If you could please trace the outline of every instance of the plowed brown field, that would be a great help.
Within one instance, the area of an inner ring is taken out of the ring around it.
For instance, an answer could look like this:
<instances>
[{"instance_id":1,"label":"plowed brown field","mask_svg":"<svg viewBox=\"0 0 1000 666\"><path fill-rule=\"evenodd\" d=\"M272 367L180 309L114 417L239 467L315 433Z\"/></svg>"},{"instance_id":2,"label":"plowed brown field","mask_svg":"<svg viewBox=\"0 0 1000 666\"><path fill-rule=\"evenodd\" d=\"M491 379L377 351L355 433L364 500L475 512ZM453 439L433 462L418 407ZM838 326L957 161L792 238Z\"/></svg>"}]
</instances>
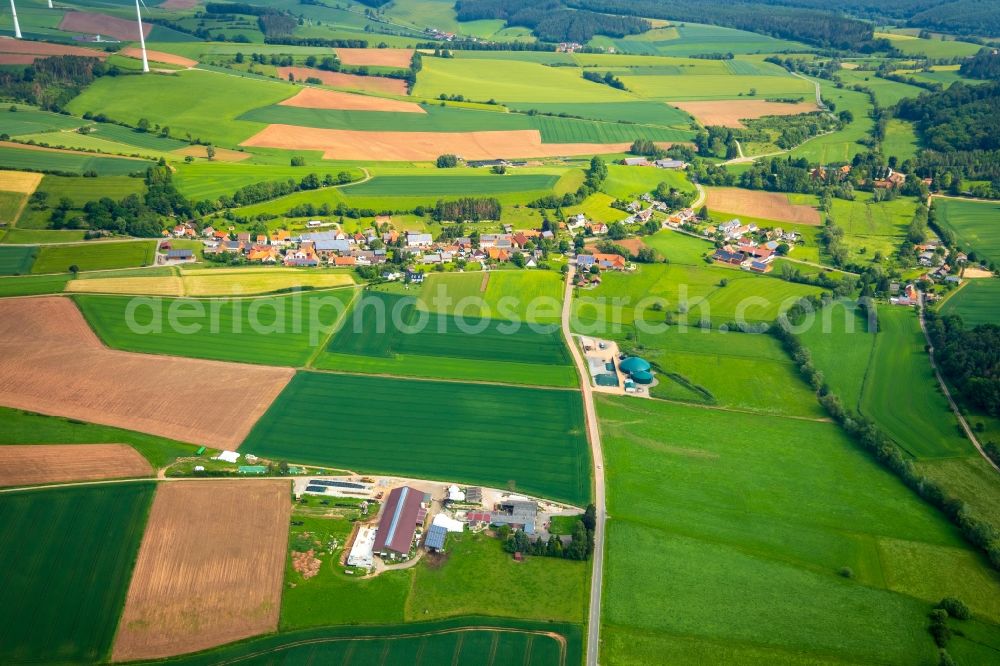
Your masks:
<instances>
[{"instance_id":1,"label":"plowed brown field","mask_svg":"<svg viewBox=\"0 0 1000 666\"><path fill-rule=\"evenodd\" d=\"M250 158L252 154L245 152L216 147L213 160L221 162L239 162ZM186 156L189 155L194 157L207 158L207 150L206 146L200 145L191 145L171 152L175 154Z\"/></svg>"},{"instance_id":2,"label":"plowed brown field","mask_svg":"<svg viewBox=\"0 0 1000 666\"><path fill-rule=\"evenodd\" d=\"M175 10L192 8L198 4L200 0L167 0L158 6L161 9Z\"/></svg>"},{"instance_id":3,"label":"plowed brown field","mask_svg":"<svg viewBox=\"0 0 1000 666\"><path fill-rule=\"evenodd\" d=\"M149 476L153 471L147 460L131 447L123 444L109 444L43 445L0 445L0 486L15 486L74 481L82 481Z\"/></svg>"},{"instance_id":4,"label":"plowed brown field","mask_svg":"<svg viewBox=\"0 0 1000 666\"><path fill-rule=\"evenodd\" d=\"M136 22L108 15L96 13L71 11L66 13L59 25L60 30L113 38L123 41L136 41L138 37ZM143 23L143 37L148 37L152 28L151 24Z\"/></svg>"},{"instance_id":5,"label":"plowed brown field","mask_svg":"<svg viewBox=\"0 0 1000 666\"><path fill-rule=\"evenodd\" d=\"M184 67L193 67L197 65L198 61L181 56L169 53L147 49L147 59L150 61L176 65ZM141 49L137 47L127 47L118 52L122 55L138 59L141 59L142 55Z\"/></svg>"},{"instance_id":6,"label":"plowed brown field","mask_svg":"<svg viewBox=\"0 0 1000 666\"><path fill-rule=\"evenodd\" d=\"M413 49L388 48L336 48L335 51L343 64L355 66L375 66L396 67L402 69L409 69L414 51Z\"/></svg>"},{"instance_id":7,"label":"plowed brown field","mask_svg":"<svg viewBox=\"0 0 1000 666\"><path fill-rule=\"evenodd\" d=\"M281 105L296 107L339 110L423 113L427 113L419 104L403 101L337 91L332 91L315 88L304 88L294 96L279 103Z\"/></svg>"},{"instance_id":8,"label":"plowed brown field","mask_svg":"<svg viewBox=\"0 0 1000 666\"><path fill-rule=\"evenodd\" d=\"M786 194L761 191L754 191L735 188L707 188L708 192L707 205L709 210L770 220L808 225L821 225L821 216L817 210L809 206L792 204Z\"/></svg>"},{"instance_id":9,"label":"plowed brown field","mask_svg":"<svg viewBox=\"0 0 1000 666\"><path fill-rule=\"evenodd\" d=\"M370 92L400 95L407 95L406 81L376 76L361 76L337 72L331 72L313 68L303 67L277 67L278 75L281 79L287 80L289 73L293 74L296 81L304 81L308 78L316 78L326 85Z\"/></svg>"},{"instance_id":10,"label":"plowed brown field","mask_svg":"<svg viewBox=\"0 0 1000 666\"><path fill-rule=\"evenodd\" d=\"M105 349L70 299L56 297L0 300L0 405L109 425L219 448L235 448L292 377L293 369L277 368L130 353Z\"/></svg>"},{"instance_id":11,"label":"plowed brown field","mask_svg":"<svg viewBox=\"0 0 1000 666\"><path fill-rule=\"evenodd\" d=\"M516 158L600 154L626 151L630 144L543 144L538 130L492 131L454 133L432 132L375 132L344 130L334 130L275 124L267 127L240 145L302 150L323 150L325 159L404 161L429 161L444 153L452 153L467 159Z\"/></svg>"},{"instance_id":12,"label":"plowed brown field","mask_svg":"<svg viewBox=\"0 0 1000 666\"><path fill-rule=\"evenodd\" d=\"M165 657L201 650L275 630L278 624L291 504L289 482L279 480L216 480L168 482L159 484L144 535L112 654L114 661Z\"/></svg>"},{"instance_id":13,"label":"plowed brown field","mask_svg":"<svg viewBox=\"0 0 1000 666\"><path fill-rule=\"evenodd\" d=\"M704 101L670 102L675 106L692 115L704 126L720 126L736 128L744 128L742 121L767 116L781 116L802 114L819 110L814 101L804 101L798 104L774 102L763 100L726 100L722 101Z\"/></svg>"},{"instance_id":14,"label":"plowed brown field","mask_svg":"<svg viewBox=\"0 0 1000 666\"><path fill-rule=\"evenodd\" d=\"M68 45L17 39L2 37L0 41L0 53L11 54L30 54L39 56L62 55L77 55L87 57L107 58L108 54L102 51Z\"/></svg>"}]
</instances>

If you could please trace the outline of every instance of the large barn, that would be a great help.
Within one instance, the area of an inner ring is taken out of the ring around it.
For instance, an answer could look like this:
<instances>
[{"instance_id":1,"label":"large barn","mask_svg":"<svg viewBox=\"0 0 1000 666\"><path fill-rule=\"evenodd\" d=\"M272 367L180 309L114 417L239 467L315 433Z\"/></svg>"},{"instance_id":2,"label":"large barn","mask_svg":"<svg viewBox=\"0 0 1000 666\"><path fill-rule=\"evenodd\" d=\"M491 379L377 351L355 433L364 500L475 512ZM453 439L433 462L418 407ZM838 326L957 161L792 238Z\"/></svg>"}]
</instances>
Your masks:
<instances>
[{"instance_id":1,"label":"large barn","mask_svg":"<svg viewBox=\"0 0 1000 666\"><path fill-rule=\"evenodd\" d=\"M416 528L421 525L427 513L422 510L423 492L408 486L393 489L386 500L379 524L373 550L385 557L393 558L408 555L414 538Z\"/></svg>"}]
</instances>

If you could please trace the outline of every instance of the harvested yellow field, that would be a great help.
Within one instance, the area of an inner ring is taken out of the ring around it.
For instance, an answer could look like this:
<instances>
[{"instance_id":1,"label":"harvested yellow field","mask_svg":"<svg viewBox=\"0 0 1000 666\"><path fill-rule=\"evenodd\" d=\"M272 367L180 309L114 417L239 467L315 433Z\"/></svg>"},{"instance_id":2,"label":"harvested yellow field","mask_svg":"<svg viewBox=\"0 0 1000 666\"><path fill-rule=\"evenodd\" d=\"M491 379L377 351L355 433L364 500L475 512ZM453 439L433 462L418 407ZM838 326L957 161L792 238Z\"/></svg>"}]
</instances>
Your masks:
<instances>
[{"instance_id":1,"label":"harvested yellow field","mask_svg":"<svg viewBox=\"0 0 1000 666\"><path fill-rule=\"evenodd\" d=\"M80 293L175 296L182 296L184 287L181 277L171 276L164 277L153 277L115 278L75 280L68 282L66 291Z\"/></svg>"},{"instance_id":2,"label":"harvested yellow field","mask_svg":"<svg viewBox=\"0 0 1000 666\"><path fill-rule=\"evenodd\" d=\"M326 288L354 285L353 278L347 273L321 272L314 270L307 270L276 268L269 269L209 269L185 271L183 275L184 293L189 296L236 296L266 293L299 287Z\"/></svg>"},{"instance_id":3,"label":"harvested yellow field","mask_svg":"<svg viewBox=\"0 0 1000 666\"><path fill-rule=\"evenodd\" d=\"M16 171L0 170L0 191L23 193L29 195L33 193L42 180L43 174L37 173Z\"/></svg>"}]
</instances>

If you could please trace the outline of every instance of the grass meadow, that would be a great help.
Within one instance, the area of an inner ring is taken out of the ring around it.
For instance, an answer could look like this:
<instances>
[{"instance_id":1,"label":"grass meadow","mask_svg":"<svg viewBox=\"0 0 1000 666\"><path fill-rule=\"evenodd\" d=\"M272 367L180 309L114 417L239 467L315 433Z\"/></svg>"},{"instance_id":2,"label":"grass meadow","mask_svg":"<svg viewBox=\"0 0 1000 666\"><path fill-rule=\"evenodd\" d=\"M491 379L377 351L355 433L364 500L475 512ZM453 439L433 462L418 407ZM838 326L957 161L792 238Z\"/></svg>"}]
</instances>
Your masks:
<instances>
[{"instance_id":1,"label":"grass meadow","mask_svg":"<svg viewBox=\"0 0 1000 666\"><path fill-rule=\"evenodd\" d=\"M95 242L76 244L52 245L41 246L38 251L38 255L32 267L32 272L36 274L70 272L70 266L76 266L79 271L87 271L128 268L153 264L156 246L154 241L130 241L128 242Z\"/></svg>"},{"instance_id":2,"label":"grass meadow","mask_svg":"<svg viewBox=\"0 0 1000 666\"><path fill-rule=\"evenodd\" d=\"M943 314L960 316L967 327L971 327L981 324L1000 324L1000 279L972 279L967 281L957 292L948 297L939 310Z\"/></svg>"},{"instance_id":3,"label":"grass meadow","mask_svg":"<svg viewBox=\"0 0 1000 666\"><path fill-rule=\"evenodd\" d=\"M500 320L433 314L417 309L418 301L412 297L366 291L354 304L352 311L327 345L325 353L315 359L315 368L368 373L450 379L476 380L570 387L577 386L577 377L559 328L553 324L546 326L544 331L534 331L524 325L512 331L510 323Z\"/></svg>"},{"instance_id":4,"label":"grass meadow","mask_svg":"<svg viewBox=\"0 0 1000 666\"><path fill-rule=\"evenodd\" d=\"M856 154L862 153L868 150L861 142L869 137L875 125L869 115L871 108L870 100L866 94L846 88L835 88L827 82L816 79L809 79L822 84L822 95L825 102L833 104L836 111L849 110L854 115L853 121L837 132L812 138L791 151L789 155L794 158L805 158L814 163L830 165L850 162Z\"/></svg>"},{"instance_id":5,"label":"grass meadow","mask_svg":"<svg viewBox=\"0 0 1000 666\"><path fill-rule=\"evenodd\" d=\"M456 314L456 306L465 299L469 305L460 314L469 317L549 324L560 323L564 282L561 275L554 271L497 270L485 274L481 272L470 272L458 274L428 274L418 296L420 307L430 312L440 314Z\"/></svg>"},{"instance_id":6,"label":"grass meadow","mask_svg":"<svg viewBox=\"0 0 1000 666\"><path fill-rule=\"evenodd\" d=\"M129 483L16 492L0 496L0 518L4 545L0 550L0 563L5 573L0 592L0 617L5 628L0 640L0 657L5 663L44 662L100 662L107 659L125 597L154 488L151 483Z\"/></svg>"},{"instance_id":7,"label":"grass meadow","mask_svg":"<svg viewBox=\"0 0 1000 666\"><path fill-rule=\"evenodd\" d=\"M243 444L243 450L270 458L346 468L359 472L381 473L473 483L516 490L584 505L590 497L589 457L584 429L582 399L576 391L300 372L261 418Z\"/></svg>"},{"instance_id":8,"label":"grass meadow","mask_svg":"<svg viewBox=\"0 0 1000 666\"><path fill-rule=\"evenodd\" d=\"M924 348L926 343L914 312L909 308L885 306L879 308L879 330L861 401L863 413L878 422L897 443L916 458L937 458L969 455L972 451L971 444L959 433L957 422L938 386Z\"/></svg>"},{"instance_id":9,"label":"grass meadow","mask_svg":"<svg viewBox=\"0 0 1000 666\"><path fill-rule=\"evenodd\" d=\"M84 121L64 115L41 110L29 107L17 106L17 112L10 112L8 107L0 115L0 133L16 136L46 132L53 132L76 128L87 123Z\"/></svg>"},{"instance_id":10,"label":"grass meadow","mask_svg":"<svg viewBox=\"0 0 1000 666\"><path fill-rule=\"evenodd\" d=\"M90 325L107 346L128 351L195 357L215 360L298 367L304 366L330 333L353 296L354 290L340 289L321 293L304 292L300 294L249 299L192 300L154 297L145 299L130 312L130 304L136 300L129 296L75 295L75 301ZM168 326L171 311L178 313L179 327ZM131 330L128 324L130 313L137 330ZM319 326L311 331L310 322L314 317Z\"/></svg>"},{"instance_id":11,"label":"grass meadow","mask_svg":"<svg viewBox=\"0 0 1000 666\"><path fill-rule=\"evenodd\" d=\"M966 252L975 251L979 258L1000 264L1000 204L993 202L988 203L946 198L936 198L933 205L936 221L954 233L958 245Z\"/></svg>"},{"instance_id":12,"label":"grass meadow","mask_svg":"<svg viewBox=\"0 0 1000 666\"><path fill-rule=\"evenodd\" d=\"M983 46L957 40L927 39L905 34L891 33L877 33L876 37L889 39L893 46L905 55L916 56L921 56L933 59L942 59L971 56L976 54Z\"/></svg>"},{"instance_id":13,"label":"grass meadow","mask_svg":"<svg viewBox=\"0 0 1000 666\"><path fill-rule=\"evenodd\" d=\"M810 352L814 363L834 393L839 396L845 407L855 411L860 409L862 392L877 336L870 333L866 317L852 305L834 304L822 310L810 326L806 327L799 335L800 340Z\"/></svg>"},{"instance_id":14,"label":"grass meadow","mask_svg":"<svg viewBox=\"0 0 1000 666\"><path fill-rule=\"evenodd\" d=\"M720 411L625 398L598 397L598 408L607 460L610 514L604 603L602 663L767 662L785 664L859 662L924 663L936 658L936 650L926 630L926 614L935 600L952 593L993 617L993 601L1000 584L982 561L967 550L953 528L888 473L879 469L832 424ZM664 575L637 576L637 562ZM920 577L929 568L954 575ZM851 568L851 579L837 574L842 567Z\"/></svg>"},{"instance_id":15,"label":"grass meadow","mask_svg":"<svg viewBox=\"0 0 1000 666\"><path fill-rule=\"evenodd\" d=\"M52 175L46 174L36 191L48 194L48 203L46 208L42 209L27 206L18 222L17 233L30 229L44 230L49 224L51 209L63 198L70 199L74 207L70 215L81 214L83 205L89 201L107 197L117 200L122 199L129 195L142 193L145 187L143 179L124 176L103 176L96 178L84 178ZM79 234L82 241L82 232L62 232Z\"/></svg>"}]
</instances>

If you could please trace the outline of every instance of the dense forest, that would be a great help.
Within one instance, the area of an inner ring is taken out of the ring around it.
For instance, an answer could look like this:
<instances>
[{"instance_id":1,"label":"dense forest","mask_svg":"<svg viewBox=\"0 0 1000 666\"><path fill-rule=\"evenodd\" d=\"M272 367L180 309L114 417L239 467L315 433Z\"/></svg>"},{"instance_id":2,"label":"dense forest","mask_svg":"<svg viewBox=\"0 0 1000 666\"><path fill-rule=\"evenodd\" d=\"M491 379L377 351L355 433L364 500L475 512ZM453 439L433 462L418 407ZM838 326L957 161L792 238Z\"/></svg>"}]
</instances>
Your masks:
<instances>
[{"instance_id":1,"label":"dense forest","mask_svg":"<svg viewBox=\"0 0 1000 666\"><path fill-rule=\"evenodd\" d=\"M880 24L896 23L960 34L995 36L1000 35L1000 3L977 0L883 0L877 3L866 0L748 0L761 4L842 12L853 16L872 20Z\"/></svg>"},{"instance_id":2,"label":"dense forest","mask_svg":"<svg viewBox=\"0 0 1000 666\"><path fill-rule=\"evenodd\" d=\"M1000 80L1000 55L993 49L983 49L975 57L965 60L960 67L960 72L962 75L970 78Z\"/></svg>"},{"instance_id":3,"label":"dense forest","mask_svg":"<svg viewBox=\"0 0 1000 666\"><path fill-rule=\"evenodd\" d=\"M36 60L31 66L5 69L0 72L0 96L52 110L58 110L96 78L108 74L116 74L118 70L105 64L96 58L76 56L56 56Z\"/></svg>"},{"instance_id":4,"label":"dense forest","mask_svg":"<svg viewBox=\"0 0 1000 666\"><path fill-rule=\"evenodd\" d=\"M947 189L957 193L965 191L962 180L989 181L989 185L977 185L973 191L977 196L1000 197L1000 112L1000 81L984 85L969 86L958 82L941 92L923 94L916 98L902 100L895 108L895 116L914 122L927 150L921 151L912 168L917 175L934 179L938 189Z\"/></svg>"},{"instance_id":5,"label":"dense forest","mask_svg":"<svg viewBox=\"0 0 1000 666\"><path fill-rule=\"evenodd\" d=\"M928 331L942 372L968 402L993 416L1000 416L1000 325L981 325L971 329L964 328L960 318L954 315L939 316L932 312L927 312Z\"/></svg>"},{"instance_id":6,"label":"dense forest","mask_svg":"<svg viewBox=\"0 0 1000 666\"><path fill-rule=\"evenodd\" d=\"M530 28L539 39L546 42L569 42L586 43L596 34L617 37L645 32L651 28L651 24L644 19L631 16L613 16L587 11L575 11L568 9L558 0L544 0L537 2L530 0L457 0L455 7L459 21L470 21L484 19L504 19L508 26L521 26Z\"/></svg>"},{"instance_id":7,"label":"dense forest","mask_svg":"<svg viewBox=\"0 0 1000 666\"><path fill-rule=\"evenodd\" d=\"M433 219L437 221L470 221L474 222L492 220L499 220L502 210L500 202L495 198L473 198L469 197L451 201L445 201L439 200L431 212Z\"/></svg>"},{"instance_id":8,"label":"dense forest","mask_svg":"<svg viewBox=\"0 0 1000 666\"><path fill-rule=\"evenodd\" d=\"M655 0L566 0L570 7L598 12L713 24L755 32L780 38L810 43L818 46L851 49L860 49L872 46L873 29L870 23L822 11L785 6L780 11L763 9L752 0L723 1L719 0L676 0L666 3Z\"/></svg>"}]
</instances>

